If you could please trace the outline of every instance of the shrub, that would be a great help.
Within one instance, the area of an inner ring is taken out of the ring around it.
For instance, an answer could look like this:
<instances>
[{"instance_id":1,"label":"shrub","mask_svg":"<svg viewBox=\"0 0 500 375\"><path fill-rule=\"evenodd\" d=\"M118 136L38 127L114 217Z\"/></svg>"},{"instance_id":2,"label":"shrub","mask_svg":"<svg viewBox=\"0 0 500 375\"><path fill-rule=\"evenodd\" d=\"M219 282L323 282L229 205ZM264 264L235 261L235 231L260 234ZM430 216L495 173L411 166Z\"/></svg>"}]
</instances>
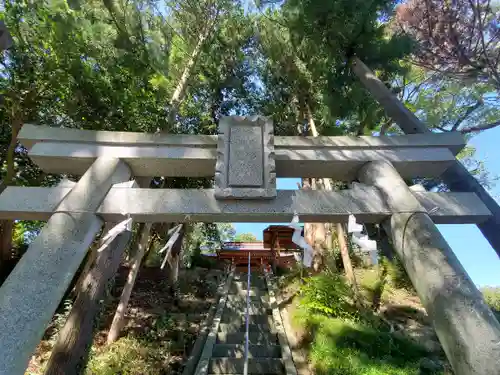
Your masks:
<instances>
[{"instance_id":1,"label":"shrub","mask_svg":"<svg viewBox=\"0 0 500 375\"><path fill-rule=\"evenodd\" d=\"M496 287L486 287L481 289L481 291L483 295L485 300L490 307L490 308L499 312L500 312L500 288Z\"/></svg>"},{"instance_id":2,"label":"shrub","mask_svg":"<svg viewBox=\"0 0 500 375\"><path fill-rule=\"evenodd\" d=\"M345 282L344 278L331 272L326 273L311 277L305 279L305 283L300 287L301 298L299 303L304 308L310 312L323 314L334 317L352 317L356 314L355 310L351 305L353 298L353 294L349 285Z\"/></svg>"}]
</instances>

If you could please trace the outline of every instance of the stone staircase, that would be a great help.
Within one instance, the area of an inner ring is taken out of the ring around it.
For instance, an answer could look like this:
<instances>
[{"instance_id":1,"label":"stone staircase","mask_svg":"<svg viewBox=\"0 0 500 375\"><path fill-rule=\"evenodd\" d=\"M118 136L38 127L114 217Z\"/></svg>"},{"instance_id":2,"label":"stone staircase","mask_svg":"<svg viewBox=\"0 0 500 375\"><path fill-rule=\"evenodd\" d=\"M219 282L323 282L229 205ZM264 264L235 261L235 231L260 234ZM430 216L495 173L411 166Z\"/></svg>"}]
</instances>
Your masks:
<instances>
[{"instance_id":1,"label":"stone staircase","mask_svg":"<svg viewBox=\"0 0 500 375\"><path fill-rule=\"evenodd\" d=\"M246 323L245 319L247 307L247 273L236 273L229 276L223 293L208 337L196 371L196 375L219 374L243 374L245 363L245 339ZM251 278L250 289L248 374L297 375L283 327L280 314L276 304L272 287L268 288L269 276L261 273L253 273Z\"/></svg>"}]
</instances>

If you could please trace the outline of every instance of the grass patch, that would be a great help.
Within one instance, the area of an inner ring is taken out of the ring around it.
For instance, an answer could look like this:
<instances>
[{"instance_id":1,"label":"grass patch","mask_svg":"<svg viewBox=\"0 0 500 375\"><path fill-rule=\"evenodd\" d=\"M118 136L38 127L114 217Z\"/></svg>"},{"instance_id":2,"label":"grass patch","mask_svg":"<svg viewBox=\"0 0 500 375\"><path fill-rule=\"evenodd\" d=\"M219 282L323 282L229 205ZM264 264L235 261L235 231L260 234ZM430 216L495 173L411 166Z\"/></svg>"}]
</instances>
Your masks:
<instances>
[{"instance_id":1,"label":"grass patch","mask_svg":"<svg viewBox=\"0 0 500 375\"><path fill-rule=\"evenodd\" d=\"M134 375L138 374L147 375L158 375L162 374L162 369L167 365L169 357L168 352L158 343L155 344L131 337L121 338L121 339L110 345L93 352L86 370L86 375L114 375L118 374L123 375Z\"/></svg>"},{"instance_id":2,"label":"grass patch","mask_svg":"<svg viewBox=\"0 0 500 375\"><path fill-rule=\"evenodd\" d=\"M421 359L430 355L425 349L407 339L385 332L378 331L364 324L338 318L331 318L317 314L308 314L299 308L293 318L295 323L306 325L312 333L310 339L310 358L318 375L380 375L384 374L393 375L414 375L421 374L420 364ZM443 372L427 372L437 374L443 374Z\"/></svg>"},{"instance_id":3,"label":"grass patch","mask_svg":"<svg viewBox=\"0 0 500 375\"><path fill-rule=\"evenodd\" d=\"M307 333L306 339L309 349L310 358L317 375L400 375L445 374L442 362L426 349L401 333L392 333L386 323L370 309L359 309L354 306L351 291L342 277L329 272L306 279L306 284L301 287L301 292L297 306L292 315L292 322L295 326L305 328ZM375 292L381 289L376 276L379 272L367 275L363 282L363 288L370 292Z\"/></svg>"}]
</instances>

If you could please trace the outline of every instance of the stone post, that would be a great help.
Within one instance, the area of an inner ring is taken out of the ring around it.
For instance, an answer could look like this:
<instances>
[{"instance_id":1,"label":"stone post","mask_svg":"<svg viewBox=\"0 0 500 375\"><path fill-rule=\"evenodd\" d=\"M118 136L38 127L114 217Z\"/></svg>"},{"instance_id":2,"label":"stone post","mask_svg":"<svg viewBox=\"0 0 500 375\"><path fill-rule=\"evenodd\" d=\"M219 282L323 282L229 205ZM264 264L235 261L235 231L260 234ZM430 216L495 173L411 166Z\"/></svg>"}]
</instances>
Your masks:
<instances>
[{"instance_id":1,"label":"stone post","mask_svg":"<svg viewBox=\"0 0 500 375\"><path fill-rule=\"evenodd\" d=\"M62 201L41 232L28 249L0 289L0 341L2 349L0 364L0 375L23 375L30 357L40 340L61 299L68 288L91 243L101 227L102 222L94 213L113 184L126 181L130 178L130 170L126 164L115 158L99 157Z\"/></svg>"},{"instance_id":2,"label":"stone post","mask_svg":"<svg viewBox=\"0 0 500 375\"><path fill-rule=\"evenodd\" d=\"M424 209L413 195L399 174L389 162L377 161L368 163L361 169L358 175L361 182L372 185L380 189L392 211L400 213L395 213L383 223L385 230L389 233L396 252L405 268L432 322L438 337L454 370L456 375L469 375L500 374L500 324L484 301L481 294L469 277L461 264Z\"/></svg>"}]
</instances>

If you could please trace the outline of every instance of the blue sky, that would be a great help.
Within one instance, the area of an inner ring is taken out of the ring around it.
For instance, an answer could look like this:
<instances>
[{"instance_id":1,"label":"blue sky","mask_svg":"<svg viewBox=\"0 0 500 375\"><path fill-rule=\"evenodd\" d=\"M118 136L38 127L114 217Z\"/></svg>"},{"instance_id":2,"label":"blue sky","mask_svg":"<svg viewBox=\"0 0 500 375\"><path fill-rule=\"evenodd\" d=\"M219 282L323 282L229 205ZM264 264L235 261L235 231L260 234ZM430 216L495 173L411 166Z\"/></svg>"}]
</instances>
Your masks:
<instances>
[{"instance_id":1,"label":"blue sky","mask_svg":"<svg viewBox=\"0 0 500 375\"><path fill-rule=\"evenodd\" d=\"M475 225L438 225L439 229L448 242L474 282L480 286L500 286L500 259L479 230ZM477 148L476 158L485 162L486 167L492 176L500 176L500 126L482 133L472 139L469 143ZM262 239L262 231L270 224L264 223L260 224L250 223L234 223L237 233L253 233L258 239ZM278 179L278 189L297 189L297 183L298 179ZM500 192L500 183L497 183L490 192L495 199L499 202Z\"/></svg>"}]
</instances>

